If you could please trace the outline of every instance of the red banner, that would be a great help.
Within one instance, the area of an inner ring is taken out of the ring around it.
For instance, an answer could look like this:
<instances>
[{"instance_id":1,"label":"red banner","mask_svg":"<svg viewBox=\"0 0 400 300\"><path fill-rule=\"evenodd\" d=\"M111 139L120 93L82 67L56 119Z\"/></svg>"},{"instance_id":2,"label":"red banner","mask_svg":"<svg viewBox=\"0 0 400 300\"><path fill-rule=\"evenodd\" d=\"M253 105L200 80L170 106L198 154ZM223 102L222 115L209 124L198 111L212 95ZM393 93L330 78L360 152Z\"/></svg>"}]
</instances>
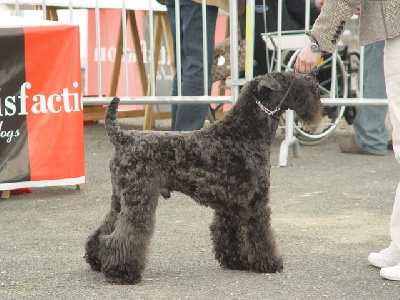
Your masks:
<instances>
[{"instance_id":1,"label":"red banner","mask_svg":"<svg viewBox=\"0 0 400 300\"><path fill-rule=\"evenodd\" d=\"M100 26L99 30L101 34L100 41L100 50L97 46L96 33L96 18L94 10L88 10L88 30L86 78L86 88L85 90L88 95L98 95L99 91L98 82L98 75L100 74L98 66L99 60L101 64L101 90L103 95L110 96L110 90L114 65L115 61L117 42L121 21L121 10L115 9L102 9L99 14ZM116 95L142 96L143 95L137 61L137 57L133 46L131 26L127 26L126 31L127 53L122 56L121 67L118 77L118 82ZM141 12L135 12L139 34L142 44L146 51L146 44L143 39L143 25ZM127 72L129 84L129 89L127 94L125 88L125 60L127 60ZM128 108L142 110L144 105L133 105ZM144 56L146 59L149 54L145 51Z\"/></svg>"},{"instance_id":2,"label":"red banner","mask_svg":"<svg viewBox=\"0 0 400 300\"><path fill-rule=\"evenodd\" d=\"M9 190L24 187L67 185L82 184L85 179L84 156L83 121L81 75L79 48L79 30L77 26L55 25L53 26L31 26L16 28L0 28L0 64L3 68L0 95L0 190Z\"/></svg>"},{"instance_id":3,"label":"red banner","mask_svg":"<svg viewBox=\"0 0 400 300\"><path fill-rule=\"evenodd\" d=\"M96 34L96 18L94 10L88 10L88 32L86 92L90 95L94 95L98 94L98 88L97 84L98 74L98 62L100 59L102 71L102 76L101 81L103 94L110 96L110 89L112 77L112 73L115 61L116 47L121 20L121 10L111 9L102 9L99 14L100 32L101 32L100 43L100 52L97 47ZM119 75L118 85L116 94L120 96L126 95L124 84L125 80L124 64L127 58L129 90L129 96L143 96L140 79L136 53L133 46L131 27L127 25L126 30L127 54L122 57L121 68ZM164 36L161 42L160 58L158 62L157 83L156 96L167 96L172 94L172 87L171 60L165 44ZM148 77L150 73L151 56L150 51L149 16L145 16L144 11L135 11L136 25L137 26L144 63ZM219 16L217 20L215 39L216 42L222 41L225 37L227 21L227 16ZM213 84L212 95L218 95L218 83ZM142 106L136 106L137 109L142 109Z\"/></svg>"}]
</instances>

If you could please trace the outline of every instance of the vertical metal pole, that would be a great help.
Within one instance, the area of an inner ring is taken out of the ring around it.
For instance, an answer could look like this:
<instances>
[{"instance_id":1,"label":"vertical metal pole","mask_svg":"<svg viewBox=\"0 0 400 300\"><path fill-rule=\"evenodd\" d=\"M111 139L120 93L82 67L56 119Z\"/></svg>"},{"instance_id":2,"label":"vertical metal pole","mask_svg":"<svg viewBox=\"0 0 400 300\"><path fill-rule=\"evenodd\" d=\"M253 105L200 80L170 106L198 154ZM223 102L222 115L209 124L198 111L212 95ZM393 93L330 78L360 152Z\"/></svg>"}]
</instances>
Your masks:
<instances>
[{"instance_id":1,"label":"vertical metal pole","mask_svg":"<svg viewBox=\"0 0 400 300\"><path fill-rule=\"evenodd\" d=\"M255 0L246 0L246 32L245 36L246 46L245 69L245 76L246 80L250 80L254 77L253 74L254 45L255 15ZM233 52L237 55L238 51Z\"/></svg>"},{"instance_id":2,"label":"vertical metal pole","mask_svg":"<svg viewBox=\"0 0 400 300\"><path fill-rule=\"evenodd\" d=\"M208 60L207 39L207 32L206 11L206 0L202 0L202 28L203 48L203 80L204 92L204 96L208 96Z\"/></svg>"},{"instance_id":3,"label":"vertical metal pole","mask_svg":"<svg viewBox=\"0 0 400 300\"><path fill-rule=\"evenodd\" d=\"M305 5L306 6L305 9L305 29L307 32L310 28L310 0L306 0Z\"/></svg>"},{"instance_id":4,"label":"vertical metal pole","mask_svg":"<svg viewBox=\"0 0 400 300\"><path fill-rule=\"evenodd\" d=\"M279 166L282 167L287 165L289 147L293 146L293 153L295 157L300 156L300 146L297 138L294 134L294 112L289 109L285 111L285 139L281 143L280 147ZM277 44L278 48L276 52L277 54L277 70L281 72L281 49L282 27L282 11L283 5L282 0L279 0L278 5L278 42Z\"/></svg>"},{"instance_id":5,"label":"vertical metal pole","mask_svg":"<svg viewBox=\"0 0 400 300\"><path fill-rule=\"evenodd\" d=\"M306 31L310 30L311 25L310 22L311 17L310 14L310 0L306 0L305 6L306 4L305 11L305 26L304 30ZM306 45L308 42L308 38L305 34L304 36L305 42Z\"/></svg>"},{"instance_id":6,"label":"vertical metal pole","mask_svg":"<svg viewBox=\"0 0 400 300\"><path fill-rule=\"evenodd\" d=\"M176 26L175 30L176 38L176 55L175 59L176 63L177 85L177 90L178 96L182 96L182 89L181 76L182 78L181 69L181 42L180 33L181 35L180 26L180 0L176 0L175 3L175 21Z\"/></svg>"},{"instance_id":7,"label":"vertical metal pole","mask_svg":"<svg viewBox=\"0 0 400 300\"><path fill-rule=\"evenodd\" d=\"M332 77L331 83L330 98L336 98L336 93L337 89L336 85L337 81L336 78L337 80L337 50L335 50L335 51L332 55L332 60L331 67L332 65L331 79Z\"/></svg>"},{"instance_id":8,"label":"vertical metal pole","mask_svg":"<svg viewBox=\"0 0 400 300\"><path fill-rule=\"evenodd\" d=\"M73 23L73 5L72 0L69 0L69 7L70 19L70 23Z\"/></svg>"},{"instance_id":9,"label":"vertical metal pole","mask_svg":"<svg viewBox=\"0 0 400 300\"><path fill-rule=\"evenodd\" d=\"M359 98L362 99L364 98L364 65L365 61L364 56L364 46L361 46L360 51L359 70L359 88L360 92L359 94Z\"/></svg>"},{"instance_id":10,"label":"vertical metal pole","mask_svg":"<svg viewBox=\"0 0 400 300\"><path fill-rule=\"evenodd\" d=\"M230 51L231 71L231 78L234 83L232 85L231 91L232 103L235 103L238 97L239 91L239 87L237 83L236 83L239 77L238 68L238 24L237 15L238 17L237 4L237 0L230 0L230 43L231 53ZM247 8L247 2L252 0L246 0L246 10Z\"/></svg>"},{"instance_id":11,"label":"vertical metal pole","mask_svg":"<svg viewBox=\"0 0 400 300\"><path fill-rule=\"evenodd\" d=\"M96 36L96 44L98 59L97 63L98 71L97 83L98 85L98 96L101 97L103 96L102 85L102 77L101 56L101 48L100 35L101 37L100 28L100 13L98 0L96 0L95 7L95 16Z\"/></svg>"},{"instance_id":12,"label":"vertical metal pole","mask_svg":"<svg viewBox=\"0 0 400 300\"><path fill-rule=\"evenodd\" d=\"M278 5L278 22L277 27L278 45L277 43L278 48L276 52L277 54L277 71L281 71L281 46L282 28L282 9L283 5L282 4L282 0L279 0Z\"/></svg>"},{"instance_id":13,"label":"vertical metal pole","mask_svg":"<svg viewBox=\"0 0 400 300\"><path fill-rule=\"evenodd\" d=\"M16 0L15 3L15 12L16 16L20 16L20 15L19 0Z\"/></svg>"},{"instance_id":14,"label":"vertical metal pole","mask_svg":"<svg viewBox=\"0 0 400 300\"><path fill-rule=\"evenodd\" d=\"M42 7L43 15L43 19L46 20L46 10L47 12L46 4L46 0L42 0Z\"/></svg>"},{"instance_id":15,"label":"vertical metal pole","mask_svg":"<svg viewBox=\"0 0 400 300\"><path fill-rule=\"evenodd\" d=\"M150 12L149 16L149 20L150 28L149 26L150 34L150 51L151 55L150 64L150 72L151 92L151 96L155 96L156 84L155 79L156 75L155 68L156 63L158 66L158 62L154 61L155 56L154 45L154 14L152 5L152 1L149 1L149 10Z\"/></svg>"}]
</instances>

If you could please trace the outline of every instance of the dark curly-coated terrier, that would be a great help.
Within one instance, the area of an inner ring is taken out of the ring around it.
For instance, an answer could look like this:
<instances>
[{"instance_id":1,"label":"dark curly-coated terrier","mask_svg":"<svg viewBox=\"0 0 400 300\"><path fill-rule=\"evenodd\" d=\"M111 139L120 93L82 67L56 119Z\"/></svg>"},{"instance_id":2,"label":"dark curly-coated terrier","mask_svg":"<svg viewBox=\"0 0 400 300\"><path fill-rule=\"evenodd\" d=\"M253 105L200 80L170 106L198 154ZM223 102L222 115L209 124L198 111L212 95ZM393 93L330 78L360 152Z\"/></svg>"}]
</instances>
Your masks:
<instances>
[{"instance_id":1,"label":"dark curly-coated terrier","mask_svg":"<svg viewBox=\"0 0 400 300\"><path fill-rule=\"evenodd\" d=\"M215 211L213 221L210 227L215 257L224 268L271 273L281 271L283 267L282 259L277 252L275 240L271 226L271 210L269 206L270 174L270 147L278 126L280 115L287 109L293 109L304 124L318 124L322 109L317 84L312 78L296 78L290 73L271 73L253 79L245 84L235 105L222 119L210 126L198 131L189 132L123 131L117 124L116 115L119 99L114 97L108 108L106 119L106 131L116 151L110 162L112 187L111 208L101 226L87 239L85 258L93 270L101 271L109 281L121 284L133 284L139 282L146 263L147 253L155 225L155 213L160 194L168 199L171 191L178 191L191 197L199 204L211 207Z\"/></svg>"}]
</instances>

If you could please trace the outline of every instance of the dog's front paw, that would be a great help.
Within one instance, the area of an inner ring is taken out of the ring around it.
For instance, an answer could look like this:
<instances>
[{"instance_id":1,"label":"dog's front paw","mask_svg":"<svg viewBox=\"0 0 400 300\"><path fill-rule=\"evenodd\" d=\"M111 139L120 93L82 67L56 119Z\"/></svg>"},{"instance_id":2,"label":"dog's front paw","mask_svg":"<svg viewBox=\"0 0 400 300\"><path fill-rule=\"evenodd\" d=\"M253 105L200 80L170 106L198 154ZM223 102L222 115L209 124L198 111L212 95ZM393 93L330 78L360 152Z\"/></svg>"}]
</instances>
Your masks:
<instances>
[{"instance_id":1,"label":"dog's front paw","mask_svg":"<svg viewBox=\"0 0 400 300\"><path fill-rule=\"evenodd\" d=\"M95 256L93 256L88 253L87 252L84 256L85 261L88 263L93 271L100 272L101 270L101 263L99 259Z\"/></svg>"},{"instance_id":2,"label":"dog's front paw","mask_svg":"<svg viewBox=\"0 0 400 300\"><path fill-rule=\"evenodd\" d=\"M162 195L165 199L169 199L171 197L171 193L169 189L166 187L161 187L160 190L161 197Z\"/></svg>"},{"instance_id":3,"label":"dog's front paw","mask_svg":"<svg viewBox=\"0 0 400 300\"><path fill-rule=\"evenodd\" d=\"M100 272L101 270L101 262L99 258L100 245L99 243L98 236L99 235L95 234L90 236L89 237L86 242L85 247L85 253L84 257L85 261L89 264L92 270L95 271Z\"/></svg>"},{"instance_id":4,"label":"dog's front paw","mask_svg":"<svg viewBox=\"0 0 400 300\"><path fill-rule=\"evenodd\" d=\"M221 267L233 270L245 270L247 269L245 265L239 261L223 261L220 263Z\"/></svg>"},{"instance_id":5,"label":"dog's front paw","mask_svg":"<svg viewBox=\"0 0 400 300\"><path fill-rule=\"evenodd\" d=\"M105 236L100 238L101 248L99 255L101 262L101 271L108 282L118 284L138 284L141 280L141 273L144 268L144 262L133 259L130 251L134 251L135 250L123 248L124 244L119 243L111 236Z\"/></svg>"},{"instance_id":6,"label":"dog's front paw","mask_svg":"<svg viewBox=\"0 0 400 300\"><path fill-rule=\"evenodd\" d=\"M135 269L131 266L110 266L106 269L103 268L102 272L108 282L116 284L125 285L137 284L141 282L141 275L131 270Z\"/></svg>"},{"instance_id":7,"label":"dog's front paw","mask_svg":"<svg viewBox=\"0 0 400 300\"><path fill-rule=\"evenodd\" d=\"M223 253L215 256L218 261L219 262L221 267L233 270L246 270L247 268L246 266L241 259L239 254L235 254L229 255L227 253Z\"/></svg>"},{"instance_id":8,"label":"dog's front paw","mask_svg":"<svg viewBox=\"0 0 400 300\"><path fill-rule=\"evenodd\" d=\"M265 273L274 273L281 272L283 269L283 260L281 257L277 257L273 259L265 259L258 262L253 263L250 268L252 270L256 272Z\"/></svg>"}]
</instances>

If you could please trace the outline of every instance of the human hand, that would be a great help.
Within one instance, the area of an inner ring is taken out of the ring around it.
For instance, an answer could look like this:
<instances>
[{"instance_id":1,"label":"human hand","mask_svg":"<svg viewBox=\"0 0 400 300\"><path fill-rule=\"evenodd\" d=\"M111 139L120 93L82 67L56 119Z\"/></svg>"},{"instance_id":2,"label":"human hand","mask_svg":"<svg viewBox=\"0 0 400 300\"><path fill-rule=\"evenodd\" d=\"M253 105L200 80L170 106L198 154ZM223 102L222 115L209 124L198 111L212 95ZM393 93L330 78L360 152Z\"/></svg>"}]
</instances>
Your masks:
<instances>
[{"instance_id":1,"label":"human hand","mask_svg":"<svg viewBox=\"0 0 400 300\"><path fill-rule=\"evenodd\" d=\"M360 15L361 9L360 10L360 5L359 5L356 10L355 13L356 15Z\"/></svg>"},{"instance_id":2,"label":"human hand","mask_svg":"<svg viewBox=\"0 0 400 300\"><path fill-rule=\"evenodd\" d=\"M322 52L313 52L308 45L301 50L301 51L297 57L295 65L295 73L296 77L300 77L302 73L303 74L306 73L310 73L317 65L322 56Z\"/></svg>"}]
</instances>

